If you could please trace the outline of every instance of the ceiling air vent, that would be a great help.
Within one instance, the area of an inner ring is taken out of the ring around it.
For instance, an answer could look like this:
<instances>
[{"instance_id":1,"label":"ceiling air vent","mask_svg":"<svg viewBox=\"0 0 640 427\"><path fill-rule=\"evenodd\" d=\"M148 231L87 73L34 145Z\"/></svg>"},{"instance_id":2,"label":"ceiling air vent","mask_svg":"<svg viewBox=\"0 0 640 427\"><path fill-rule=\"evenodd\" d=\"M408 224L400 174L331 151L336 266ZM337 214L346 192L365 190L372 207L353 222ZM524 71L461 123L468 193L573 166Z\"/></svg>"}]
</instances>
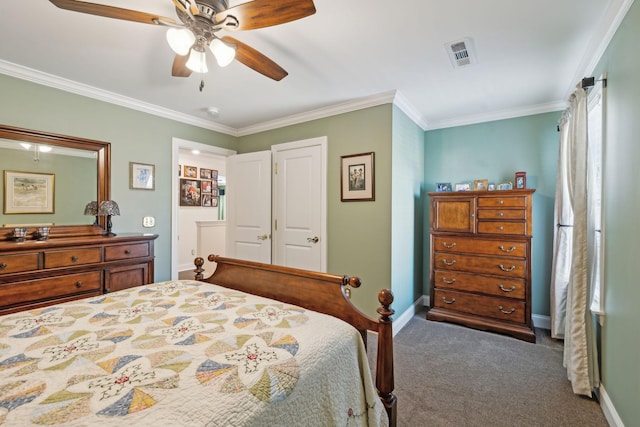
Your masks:
<instances>
[{"instance_id":1,"label":"ceiling air vent","mask_svg":"<svg viewBox=\"0 0 640 427\"><path fill-rule=\"evenodd\" d=\"M472 39L468 38L444 44L453 67L457 68L476 63L477 62Z\"/></svg>"}]
</instances>

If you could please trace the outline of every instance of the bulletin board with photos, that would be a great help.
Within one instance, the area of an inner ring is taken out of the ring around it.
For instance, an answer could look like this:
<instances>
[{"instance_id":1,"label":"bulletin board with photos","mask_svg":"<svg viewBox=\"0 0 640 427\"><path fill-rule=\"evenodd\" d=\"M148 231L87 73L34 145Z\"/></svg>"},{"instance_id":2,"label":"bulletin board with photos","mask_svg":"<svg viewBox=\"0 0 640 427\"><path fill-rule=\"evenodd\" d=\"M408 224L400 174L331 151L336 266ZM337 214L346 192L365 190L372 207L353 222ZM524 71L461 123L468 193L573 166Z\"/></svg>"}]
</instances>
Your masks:
<instances>
[{"instance_id":1,"label":"bulletin board with photos","mask_svg":"<svg viewBox=\"0 0 640 427\"><path fill-rule=\"evenodd\" d=\"M178 165L178 175L180 182L179 189L179 193L180 206L213 207L218 207L219 202L218 181L218 170L207 168L200 168L196 166L184 165Z\"/></svg>"}]
</instances>

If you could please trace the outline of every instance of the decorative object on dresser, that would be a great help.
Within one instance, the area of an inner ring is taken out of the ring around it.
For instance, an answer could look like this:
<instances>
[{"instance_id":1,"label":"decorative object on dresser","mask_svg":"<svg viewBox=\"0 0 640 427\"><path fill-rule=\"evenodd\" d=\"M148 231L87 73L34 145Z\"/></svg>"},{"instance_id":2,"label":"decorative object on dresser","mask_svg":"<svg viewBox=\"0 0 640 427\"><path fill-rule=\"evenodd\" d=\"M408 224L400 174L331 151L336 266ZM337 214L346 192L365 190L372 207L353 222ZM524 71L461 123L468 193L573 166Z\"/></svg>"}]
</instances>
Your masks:
<instances>
[{"instance_id":1,"label":"decorative object on dresser","mask_svg":"<svg viewBox=\"0 0 640 427\"><path fill-rule=\"evenodd\" d=\"M479 179L474 181L474 190L477 191L486 191L488 186L488 180L486 179Z\"/></svg>"},{"instance_id":2,"label":"decorative object on dresser","mask_svg":"<svg viewBox=\"0 0 640 427\"><path fill-rule=\"evenodd\" d=\"M59 237L41 241L34 239L26 239L18 244L10 240L0 240L0 314L46 306L53 304L120 290L154 282L154 241L158 235L122 234L116 237L107 237L100 234L69 238ZM95 227L100 232L101 228Z\"/></svg>"},{"instance_id":3,"label":"decorative object on dresser","mask_svg":"<svg viewBox=\"0 0 640 427\"><path fill-rule=\"evenodd\" d=\"M438 192L448 192L452 191L452 187L451 183L446 182L438 182L440 183L436 183L436 188Z\"/></svg>"},{"instance_id":4,"label":"decorative object on dresser","mask_svg":"<svg viewBox=\"0 0 640 427\"><path fill-rule=\"evenodd\" d=\"M111 216L120 216L119 206L115 201L111 200L107 200L100 203L98 210L98 216L106 216L106 236L112 237L117 235L112 232L112 225Z\"/></svg>"},{"instance_id":5,"label":"decorative object on dresser","mask_svg":"<svg viewBox=\"0 0 640 427\"><path fill-rule=\"evenodd\" d=\"M456 183L455 186L455 190L456 192L465 191L470 191L472 190L471 183L469 182L465 182L461 183Z\"/></svg>"},{"instance_id":6,"label":"decorative object on dresser","mask_svg":"<svg viewBox=\"0 0 640 427\"><path fill-rule=\"evenodd\" d=\"M431 242L430 265L430 309L427 313L427 319L457 323L478 329L504 333L529 342L536 342L531 317L531 248L532 226L532 197L534 189L519 189L496 192L474 191L463 194L430 192L430 226Z\"/></svg>"},{"instance_id":7,"label":"decorative object on dresser","mask_svg":"<svg viewBox=\"0 0 640 427\"><path fill-rule=\"evenodd\" d=\"M526 172L522 171L520 172L516 172L515 175L515 188L518 189L525 189L526 187Z\"/></svg>"},{"instance_id":8,"label":"decorative object on dresser","mask_svg":"<svg viewBox=\"0 0 640 427\"><path fill-rule=\"evenodd\" d=\"M91 216L95 216L94 226L95 225L99 225L98 216L98 205L97 201L91 201L85 206L84 215Z\"/></svg>"}]
</instances>

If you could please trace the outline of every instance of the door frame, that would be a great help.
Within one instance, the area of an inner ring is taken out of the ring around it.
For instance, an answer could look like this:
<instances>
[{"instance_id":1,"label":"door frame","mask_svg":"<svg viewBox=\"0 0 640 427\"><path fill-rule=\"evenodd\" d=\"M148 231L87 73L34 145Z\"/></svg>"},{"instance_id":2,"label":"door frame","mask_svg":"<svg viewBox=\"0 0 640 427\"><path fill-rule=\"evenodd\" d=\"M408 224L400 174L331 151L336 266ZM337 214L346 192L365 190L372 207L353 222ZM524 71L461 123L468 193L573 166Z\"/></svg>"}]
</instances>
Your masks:
<instances>
[{"instance_id":1,"label":"door frame","mask_svg":"<svg viewBox=\"0 0 640 427\"><path fill-rule=\"evenodd\" d=\"M179 273L178 257L179 203L179 176L176 167L179 163L179 150L182 149L198 150L212 154L227 157L238 153L236 151L174 137L172 139L171 188L171 257L171 280L177 280Z\"/></svg>"},{"instance_id":2,"label":"door frame","mask_svg":"<svg viewBox=\"0 0 640 427\"><path fill-rule=\"evenodd\" d=\"M320 234L321 272L327 272L327 250L328 246L327 225L327 174L328 140L327 136L321 136L312 138L273 145L271 146L272 156L272 161L274 164L277 156L277 152L310 147L311 146L320 146L321 150L321 207ZM275 225L277 202L278 192L276 186L276 179L272 179L272 263L276 264L280 261L275 258L277 252L275 247L280 241L278 233L275 229Z\"/></svg>"}]
</instances>

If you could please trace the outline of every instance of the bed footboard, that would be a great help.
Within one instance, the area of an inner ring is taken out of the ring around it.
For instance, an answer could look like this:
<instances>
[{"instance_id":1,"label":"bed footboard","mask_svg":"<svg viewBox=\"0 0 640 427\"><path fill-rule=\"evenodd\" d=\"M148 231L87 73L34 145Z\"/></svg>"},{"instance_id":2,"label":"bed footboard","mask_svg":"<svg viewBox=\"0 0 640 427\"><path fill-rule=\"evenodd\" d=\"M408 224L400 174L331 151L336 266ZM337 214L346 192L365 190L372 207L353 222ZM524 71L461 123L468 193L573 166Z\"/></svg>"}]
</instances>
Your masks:
<instances>
[{"instance_id":1,"label":"bed footboard","mask_svg":"<svg viewBox=\"0 0 640 427\"><path fill-rule=\"evenodd\" d=\"M217 264L215 272L209 278L204 278L204 259L199 257L194 260L196 280L212 283L229 288L277 300L336 317L341 319L352 325L361 332L366 344L366 330L378 333L378 343L376 365L376 388L388 415L390 427L395 427L397 423L397 401L394 390L393 346L392 317L394 310L390 308L394 298L390 290L384 289L379 292L378 299L381 305L377 310L380 319L370 318L355 307L349 299L347 286L357 288L362 284L358 277L341 276L254 262L209 255L208 260Z\"/></svg>"}]
</instances>

